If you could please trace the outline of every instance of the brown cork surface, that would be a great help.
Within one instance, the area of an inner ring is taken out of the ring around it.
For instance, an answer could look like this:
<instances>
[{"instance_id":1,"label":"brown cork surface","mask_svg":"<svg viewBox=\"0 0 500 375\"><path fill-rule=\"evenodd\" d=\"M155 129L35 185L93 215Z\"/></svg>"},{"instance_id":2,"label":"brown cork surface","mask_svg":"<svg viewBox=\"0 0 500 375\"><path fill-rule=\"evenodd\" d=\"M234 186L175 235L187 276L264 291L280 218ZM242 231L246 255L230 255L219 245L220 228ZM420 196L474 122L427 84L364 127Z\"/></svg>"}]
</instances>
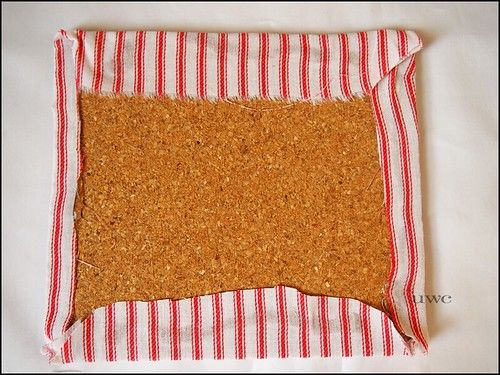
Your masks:
<instances>
[{"instance_id":1,"label":"brown cork surface","mask_svg":"<svg viewBox=\"0 0 500 375\"><path fill-rule=\"evenodd\" d=\"M270 101L266 100L228 101L179 100L138 97L112 97L85 93L80 96L82 128L81 146L84 162L75 209L78 251L75 318L83 318L94 309L117 301L132 300L177 299L231 290L284 285L296 288L306 293L357 298L379 309L383 309L384 291L390 267L390 254L383 200L383 186L378 160L375 125L369 98L321 103Z\"/></svg>"}]
</instances>

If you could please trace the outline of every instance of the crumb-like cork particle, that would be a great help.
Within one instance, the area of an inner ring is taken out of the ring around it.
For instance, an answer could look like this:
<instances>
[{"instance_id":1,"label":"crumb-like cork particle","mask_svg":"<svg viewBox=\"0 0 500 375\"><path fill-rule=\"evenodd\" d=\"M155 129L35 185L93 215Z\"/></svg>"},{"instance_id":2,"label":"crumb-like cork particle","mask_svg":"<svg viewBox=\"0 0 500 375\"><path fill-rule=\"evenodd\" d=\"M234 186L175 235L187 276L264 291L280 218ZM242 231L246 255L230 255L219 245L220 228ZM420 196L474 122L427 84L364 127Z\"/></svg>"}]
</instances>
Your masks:
<instances>
[{"instance_id":1,"label":"crumb-like cork particle","mask_svg":"<svg viewBox=\"0 0 500 375\"><path fill-rule=\"evenodd\" d=\"M113 97L84 93L80 96L82 168L75 208L78 247L77 280L75 296L75 319L83 318L96 308L122 300L178 299L224 291L281 285L293 287L309 294L356 298L382 310L384 305L384 291L390 268L390 253L383 199L382 175L379 167L375 127L369 98L319 103L258 100L231 100L211 101L117 96Z\"/></svg>"}]
</instances>

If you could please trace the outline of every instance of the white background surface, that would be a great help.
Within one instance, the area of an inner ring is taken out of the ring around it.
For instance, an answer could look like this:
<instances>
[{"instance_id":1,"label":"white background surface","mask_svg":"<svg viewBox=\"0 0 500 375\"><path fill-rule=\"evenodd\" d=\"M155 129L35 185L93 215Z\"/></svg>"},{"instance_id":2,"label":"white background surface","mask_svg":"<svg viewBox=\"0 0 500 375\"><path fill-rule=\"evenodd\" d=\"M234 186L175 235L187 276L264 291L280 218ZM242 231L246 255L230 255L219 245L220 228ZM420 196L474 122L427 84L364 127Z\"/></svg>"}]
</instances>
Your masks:
<instances>
[{"instance_id":1,"label":"white background surface","mask_svg":"<svg viewBox=\"0 0 500 375\"><path fill-rule=\"evenodd\" d=\"M88 370L250 371L498 371L498 181L498 4L447 4L246 3L62 4L2 4L2 371L47 371L51 369L39 352L44 341L43 328L47 297L47 267L49 227L49 209L52 202L52 160L55 144L52 113L53 91L53 37L58 29L155 29L197 31L343 32L388 28L414 29L424 40L424 49L417 57L417 87L420 116L426 257L426 294L452 295L450 304L428 304L428 323L430 335L430 354L426 357L372 358L288 360L174 362L97 365L76 368Z\"/></svg>"}]
</instances>

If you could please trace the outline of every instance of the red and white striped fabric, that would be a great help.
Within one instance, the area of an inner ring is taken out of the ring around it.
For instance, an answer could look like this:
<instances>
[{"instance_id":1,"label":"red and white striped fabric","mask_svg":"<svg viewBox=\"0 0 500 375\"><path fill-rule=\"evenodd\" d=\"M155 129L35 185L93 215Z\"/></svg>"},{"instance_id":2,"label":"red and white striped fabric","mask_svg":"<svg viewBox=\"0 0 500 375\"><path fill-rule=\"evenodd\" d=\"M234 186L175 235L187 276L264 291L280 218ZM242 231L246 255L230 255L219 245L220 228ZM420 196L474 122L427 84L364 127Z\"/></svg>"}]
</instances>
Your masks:
<instances>
[{"instance_id":1,"label":"red and white striped fabric","mask_svg":"<svg viewBox=\"0 0 500 375\"><path fill-rule=\"evenodd\" d=\"M52 362L140 360L253 358L413 354L417 350L427 352L425 305L415 303L414 294L423 294L424 271L415 82L415 53L423 47L420 38L411 31L380 30L360 33L310 35L306 34L147 32L61 31L55 39L55 61L57 148L55 190L49 270L49 301L44 333L49 341L42 350ZM81 90L103 93L115 93L212 99L253 97L294 100L347 100L356 96L371 95L376 120L380 161L383 173L386 211L390 232L392 261L387 298L390 316L353 299L305 295L294 289L285 287L232 291L177 301L120 302L98 309L83 321L70 324L74 294L76 253L73 223L73 204L81 165L78 145L79 131L77 96Z\"/></svg>"}]
</instances>

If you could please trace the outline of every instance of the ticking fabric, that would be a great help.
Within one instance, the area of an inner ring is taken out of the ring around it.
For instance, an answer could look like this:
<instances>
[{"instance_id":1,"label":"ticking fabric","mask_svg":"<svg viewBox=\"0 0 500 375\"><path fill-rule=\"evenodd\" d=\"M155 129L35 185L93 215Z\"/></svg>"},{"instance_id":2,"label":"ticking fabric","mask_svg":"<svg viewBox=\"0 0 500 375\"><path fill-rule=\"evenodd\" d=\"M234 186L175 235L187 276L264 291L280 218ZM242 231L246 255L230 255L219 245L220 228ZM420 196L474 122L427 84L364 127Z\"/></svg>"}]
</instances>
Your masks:
<instances>
[{"instance_id":1,"label":"ticking fabric","mask_svg":"<svg viewBox=\"0 0 500 375\"><path fill-rule=\"evenodd\" d=\"M423 294L423 254L415 83L415 53L422 48L421 40L411 31L380 30L372 32L315 35L158 32L60 32L55 41L55 60L57 151L53 226L50 251L49 300L45 331L48 342L42 350L52 362L136 360L253 358L413 354L416 350L427 351L424 304L415 304L413 294ZM376 122L379 157L384 185L385 209L391 246L391 269L387 282L386 313L353 299L306 295L285 286L225 292L179 300L136 301L118 302L97 309L82 321L72 323L77 259L73 212L77 182L82 166L79 144L80 119L77 98L82 91L98 93L164 96L215 100L229 98L256 98L313 101L346 100L363 95L370 96Z\"/></svg>"}]
</instances>

